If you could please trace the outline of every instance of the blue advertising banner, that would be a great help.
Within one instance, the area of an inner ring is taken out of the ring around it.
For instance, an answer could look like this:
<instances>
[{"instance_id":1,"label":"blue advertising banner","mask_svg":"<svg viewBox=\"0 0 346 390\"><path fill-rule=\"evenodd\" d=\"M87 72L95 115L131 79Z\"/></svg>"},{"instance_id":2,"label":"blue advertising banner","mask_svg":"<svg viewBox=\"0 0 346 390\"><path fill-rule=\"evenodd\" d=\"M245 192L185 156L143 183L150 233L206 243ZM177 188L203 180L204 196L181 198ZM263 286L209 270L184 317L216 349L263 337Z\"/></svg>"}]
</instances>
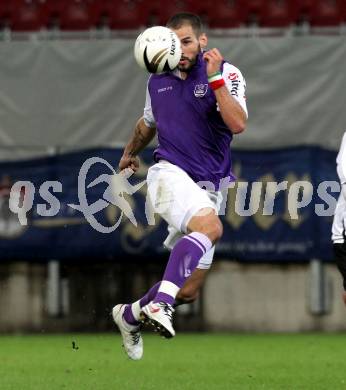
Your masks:
<instances>
[{"instance_id":1,"label":"blue advertising banner","mask_svg":"<svg viewBox=\"0 0 346 390\"><path fill-rule=\"evenodd\" d=\"M0 163L0 260L91 259L125 261L131 257L151 258L155 259L168 255L162 244L167 234L166 223L156 215L156 225L149 225L145 216L146 193L145 177L147 169L152 163L152 149L143 152L141 168L136 176L122 181L115 171L122 152L118 149L92 149L84 151L25 161ZM236 259L243 261L304 261L313 258L332 260L330 236L332 217L336 199L340 191L337 179L335 163L336 153L318 148L301 147L263 152L233 151L233 170L238 179L237 184L228 190L227 199L221 210L224 232L223 238L217 246L217 257Z\"/></svg>"}]
</instances>

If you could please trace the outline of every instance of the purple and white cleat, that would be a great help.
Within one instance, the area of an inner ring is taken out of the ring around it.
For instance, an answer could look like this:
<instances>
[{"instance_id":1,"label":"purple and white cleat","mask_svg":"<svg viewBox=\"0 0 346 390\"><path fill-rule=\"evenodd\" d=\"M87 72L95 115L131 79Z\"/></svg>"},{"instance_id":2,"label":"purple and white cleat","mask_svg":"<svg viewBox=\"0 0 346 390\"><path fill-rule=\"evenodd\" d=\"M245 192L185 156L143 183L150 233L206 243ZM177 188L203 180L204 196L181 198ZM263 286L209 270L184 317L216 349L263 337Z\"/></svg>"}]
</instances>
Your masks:
<instances>
[{"instance_id":1,"label":"purple and white cleat","mask_svg":"<svg viewBox=\"0 0 346 390\"><path fill-rule=\"evenodd\" d=\"M172 325L174 309L172 306L164 302L155 303L151 302L142 308L142 313L143 317L142 322L152 325L159 334L165 338L171 338L175 336L175 332Z\"/></svg>"},{"instance_id":2,"label":"purple and white cleat","mask_svg":"<svg viewBox=\"0 0 346 390\"><path fill-rule=\"evenodd\" d=\"M143 340L141 336L140 330L141 326L136 326L128 324L124 319L123 316L126 305L124 304L118 304L113 308L112 313L113 318L115 323L118 327L122 336L123 346L129 358L133 360L140 360L143 355Z\"/></svg>"}]
</instances>

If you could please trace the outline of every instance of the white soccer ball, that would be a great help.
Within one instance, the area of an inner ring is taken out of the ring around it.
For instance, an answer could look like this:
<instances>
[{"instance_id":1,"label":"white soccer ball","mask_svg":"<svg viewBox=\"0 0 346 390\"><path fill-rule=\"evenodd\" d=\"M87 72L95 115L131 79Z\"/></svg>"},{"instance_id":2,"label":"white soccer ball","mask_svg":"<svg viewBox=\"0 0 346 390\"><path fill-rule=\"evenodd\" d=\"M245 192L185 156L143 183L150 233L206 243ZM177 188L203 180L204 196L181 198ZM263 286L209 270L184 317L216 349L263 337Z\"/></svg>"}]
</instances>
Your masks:
<instances>
[{"instance_id":1,"label":"white soccer ball","mask_svg":"<svg viewBox=\"0 0 346 390\"><path fill-rule=\"evenodd\" d=\"M177 36L173 31L166 27L160 26L156 26L147 29L137 37L134 48L134 54L136 61L140 67L151 73L160 73L172 70L176 68L180 60L182 52L179 38Z\"/></svg>"}]
</instances>

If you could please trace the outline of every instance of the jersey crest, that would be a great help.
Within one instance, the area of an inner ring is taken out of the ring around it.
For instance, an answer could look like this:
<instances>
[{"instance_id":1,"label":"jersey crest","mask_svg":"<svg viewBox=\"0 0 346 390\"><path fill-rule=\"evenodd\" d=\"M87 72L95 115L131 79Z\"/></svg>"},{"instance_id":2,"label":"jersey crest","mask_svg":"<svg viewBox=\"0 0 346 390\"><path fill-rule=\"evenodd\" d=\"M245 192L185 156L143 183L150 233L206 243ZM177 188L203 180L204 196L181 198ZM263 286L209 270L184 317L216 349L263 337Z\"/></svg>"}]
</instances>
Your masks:
<instances>
[{"instance_id":1,"label":"jersey crest","mask_svg":"<svg viewBox=\"0 0 346 390\"><path fill-rule=\"evenodd\" d=\"M195 86L194 91L194 95L199 98L204 97L208 90L208 84L199 84Z\"/></svg>"}]
</instances>

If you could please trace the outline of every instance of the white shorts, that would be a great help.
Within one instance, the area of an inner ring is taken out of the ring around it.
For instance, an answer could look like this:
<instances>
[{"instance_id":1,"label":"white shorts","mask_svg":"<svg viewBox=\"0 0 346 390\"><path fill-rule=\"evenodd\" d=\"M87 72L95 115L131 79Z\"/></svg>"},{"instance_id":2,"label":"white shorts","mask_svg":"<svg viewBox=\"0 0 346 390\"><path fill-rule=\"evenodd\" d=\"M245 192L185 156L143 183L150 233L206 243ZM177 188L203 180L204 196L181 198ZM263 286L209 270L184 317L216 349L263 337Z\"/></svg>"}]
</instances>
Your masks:
<instances>
[{"instance_id":1,"label":"white shorts","mask_svg":"<svg viewBox=\"0 0 346 390\"><path fill-rule=\"evenodd\" d=\"M162 160L149 168L147 177L148 193L152 209L162 217L168 224L168 236L164 242L164 246L170 250L174 247L175 243L187 233L187 226L191 218L204 208L212 208L218 213L222 200L221 192L212 192L201 188L189 177L187 173L177 166L166 161ZM209 269L212 263L215 247L213 246L200 260L197 268L204 269Z\"/></svg>"}]
</instances>

